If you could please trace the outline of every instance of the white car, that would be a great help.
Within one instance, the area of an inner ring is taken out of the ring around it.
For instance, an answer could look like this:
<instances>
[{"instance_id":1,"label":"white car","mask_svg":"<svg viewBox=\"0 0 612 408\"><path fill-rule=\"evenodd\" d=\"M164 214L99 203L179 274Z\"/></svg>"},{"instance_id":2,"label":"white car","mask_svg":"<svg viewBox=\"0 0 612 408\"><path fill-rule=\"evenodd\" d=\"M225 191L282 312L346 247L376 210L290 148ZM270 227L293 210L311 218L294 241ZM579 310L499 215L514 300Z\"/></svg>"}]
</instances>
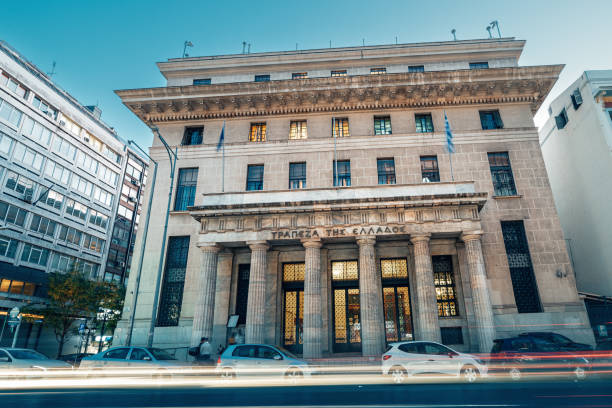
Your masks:
<instances>
[{"instance_id":1,"label":"white car","mask_svg":"<svg viewBox=\"0 0 612 408\"><path fill-rule=\"evenodd\" d=\"M467 382L475 382L478 378L487 376L487 366L475 356L458 352L438 343L423 341L400 342L390 343L388 350L382 355L382 369L383 375L392 376L394 383L403 383L407 377L422 374L430 374L462 378Z\"/></svg>"},{"instance_id":2,"label":"white car","mask_svg":"<svg viewBox=\"0 0 612 408\"><path fill-rule=\"evenodd\" d=\"M66 362L50 359L44 355L32 349L14 348L0 348L0 378L17 376L26 373L35 373L46 372L52 370L72 370L72 366Z\"/></svg>"}]
</instances>

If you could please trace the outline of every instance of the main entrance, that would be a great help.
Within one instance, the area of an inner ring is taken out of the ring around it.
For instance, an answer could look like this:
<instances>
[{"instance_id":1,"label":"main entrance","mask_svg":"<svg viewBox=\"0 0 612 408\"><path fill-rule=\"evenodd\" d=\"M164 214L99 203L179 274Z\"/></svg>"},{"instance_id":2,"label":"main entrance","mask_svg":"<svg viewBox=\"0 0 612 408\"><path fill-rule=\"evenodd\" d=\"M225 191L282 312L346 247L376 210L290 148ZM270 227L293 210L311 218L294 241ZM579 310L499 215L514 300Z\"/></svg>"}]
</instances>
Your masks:
<instances>
[{"instance_id":1,"label":"main entrance","mask_svg":"<svg viewBox=\"0 0 612 408\"><path fill-rule=\"evenodd\" d=\"M303 321L304 299L304 285L305 263L287 263L283 265L283 282L284 296L283 300L284 306L283 331L283 344L285 348L297 354L302 354L303 350Z\"/></svg>"},{"instance_id":2,"label":"main entrance","mask_svg":"<svg viewBox=\"0 0 612 408\"><path fill-rule=\"evenodd\" d=\"M361 352L361 346L360 299L359 294L359 282L358 265L357 261L337 261L332 263L333 306L334 320L334 330L333 351L337 353L346 352Z\"/></svg>"},{"instance_id":3,"label":"main entrance","mask_svg":"<svg viewBox=\"0 0 612 408\"><path fill-rule=\"evenodd\" d=\"M408 282L407 262L405 258L399 258L397 259L381 259L381 273L383 289L383 301L385 325L386 342L412 340L413 336L410 301Z\"/></svg>"}]
</instances>

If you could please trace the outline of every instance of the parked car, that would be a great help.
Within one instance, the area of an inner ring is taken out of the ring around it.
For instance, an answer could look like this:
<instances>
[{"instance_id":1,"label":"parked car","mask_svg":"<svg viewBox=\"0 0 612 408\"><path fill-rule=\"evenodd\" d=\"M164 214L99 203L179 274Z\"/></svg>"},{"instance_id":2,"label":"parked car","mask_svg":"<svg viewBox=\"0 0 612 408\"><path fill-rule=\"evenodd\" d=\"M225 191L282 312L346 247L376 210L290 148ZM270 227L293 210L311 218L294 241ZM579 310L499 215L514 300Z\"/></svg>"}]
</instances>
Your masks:
<instances>
[{"instance_id":1,"label":"parked car","mask_svg":"<svg viewBox=\"0 0 612 408\"><path fill-rule=\"evenodd\" d=\"M16 348L0 348L0 377L5 375L9 376L20 375L30 372L35 373L46 372L52 370L61 370L72 369L71 365L62 361L50 359L44 355L32 349Z\"/></svg>"},{"instance_id":2,"label":"parked car","mask_svg":"<svg viewBox=\"0 0 612 408\"><path fill-rule=\"evenodd\" d=\"M230 345L219 356L215 370L223 379L230 379L238 376L259 375L264 374L279 375L291 380L297 380L311 375L314 372L307 362L299 359L288 351L280 347L262 344L240 344L238 345Z\"/></svg>"},{"instance_id":3,"label":"parked car","mask_svg":"<svg viewBox=\"0 0 612 408\"><path fill-rule=\"evenodd\" d=\"M572 351L589 351L593 350L593 347L587 344L581 343L577 343L573 341L567 337L557 333L551 332L527 332L525 333L521 333L520 336L536 337L552 343L565 350Z\"/></svg>"},{"instance_id":4,"label":"parked car","mask_svg":"<svg viewBox=\"0 0 612 408\"><path fill-rule=\"evenodd\" d=\"M81 360L85 357L91 356L94 354L90 353L72 353L74 354L69 354L63 355L59 357L59 360L64 361L73 366L74 367L79 367Z\"/></svg>"},{"instance_id":5,"label":"parked car","mask_svg":"<svg viewBox=\"0 0 612 408\"><path fill-rule=\"evenodd\" d=\"M382 357L382 373L391 377L395 383L403 383L407 377L424 374L430 374L459 377L470 383L475 382L478 378L486 376L488 369L483 361L472 355L458 352L439 343L423 341L391 342Z\"/></svg>"},{"instance_id":6,"label":"parked car","mask_svg":"<svg viewBox=\"0 0 612 408\"><path fill-rule=\"evenodd\" d=\"M490 354L489 373L508 373L513 380L520 380L525 374L540 375L564 375L571 374L577 379L582 380L586 377L591 365L589 360L579 352L568 350L538 336L522 335L515 337L495 340Z\"/></svg>"},{"instance_id":7,"label":"parked car","mask_svg":"<svg viewBox=\"0 0 612 408\"><path fill-rule=\"evenodd\" d=\"M84 357L81 361L79 369L121 368L127 367L134 368L144 368L163 369L176 368L187 365L187 363L179 361L167 352L159 348L145 347L112 347L112 348L90 356Z\"/></svg>"}]
</instances>

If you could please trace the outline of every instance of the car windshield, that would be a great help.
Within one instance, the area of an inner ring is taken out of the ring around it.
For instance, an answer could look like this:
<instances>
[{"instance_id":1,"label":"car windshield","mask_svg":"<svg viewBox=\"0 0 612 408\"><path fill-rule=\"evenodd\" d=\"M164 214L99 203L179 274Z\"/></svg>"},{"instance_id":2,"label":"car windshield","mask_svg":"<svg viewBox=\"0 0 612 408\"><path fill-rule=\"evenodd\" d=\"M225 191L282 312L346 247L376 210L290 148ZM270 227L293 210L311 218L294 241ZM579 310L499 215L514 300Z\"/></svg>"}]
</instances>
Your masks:
<instances>
[{"instance_id":1,"label":"car windshield","mask_svg":"<svg viewBox=\"0 0 612 408\"><path fill-rule=\"evenodd\" d=\"M156 360L176 360L176 358L175 358L167 352L161 349L155 348L147 348L148 351L153 355Z\"/></svg>"},{"instance_id":2,"label":"car windshield","mask_svg":"<svg viewBox=\"0 0 612 408\"><path fill-rule=\"evenodd\" d=\"M10 350L10 354L16 359L31 360L49 360L47 359L49 358L42 354L35 351L27 350Z\"/></svg>"},{"instance_id":3,"label":"car windshield","mask_svg":"<svg viewBox=\"0 0 612 408\"><path fill-rule=\"evenodd\" d=\"M564 336L559 334L553 333L551 336L552 341L557 344L563 344L561 345L571 344L572 342L571 340Z\"/></svg>"},{"instance_id":4,"label":"car windshield","mask_svg":"<svg viewBox=\"0 0 612 408\"><path fill-rule=\"evenodd\" d=\"M292 358L293 359L299 360L299 358L287 350L281 347L277 347L278 351L279 350L288 357Z\"/></svg>"}]
</instances>

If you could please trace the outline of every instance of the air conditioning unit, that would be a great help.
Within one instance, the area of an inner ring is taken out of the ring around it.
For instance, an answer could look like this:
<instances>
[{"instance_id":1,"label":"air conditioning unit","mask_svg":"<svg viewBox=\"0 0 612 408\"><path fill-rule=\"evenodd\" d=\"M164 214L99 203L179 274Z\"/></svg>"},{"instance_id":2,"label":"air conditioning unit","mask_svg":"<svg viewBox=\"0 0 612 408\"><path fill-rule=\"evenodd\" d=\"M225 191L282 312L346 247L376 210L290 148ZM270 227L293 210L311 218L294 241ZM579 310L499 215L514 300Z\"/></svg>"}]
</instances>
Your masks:
<instances>
[{"instance_id":1,"label":"air conditioning unit","mask_svg":"<svg viewBox=\"0 0 612 408\"><path fill-rule=\"evenodd\" d=\"M121 261L119 262L118 263L119 267L121 267L121 268L125 267L125 262Z\"/></svg>"},{"instance_id":2,"label":"air conditioning unit","mask_svg":"<svg viewBox=\"0 0 612 408\"><path fill-rule=\"evenodd\" d=\"M91 142L89 141L91 140L87 137L83 137L84 141L87 143Z\"/></svg>"},{"instance_id":3,"label":"air conditioning unit","mask_svg":"<svg viewBox=\"0 0 612 408\"><path fill-rule=\"evenodd\" d=\"M62 120L59 121L60 126L64 127L66 126L66 122Z\"/></svg>"},{"instance_id":4,"label":"air conditioning unit","mask_svg":"<svg viewBox=\"0 0 612 408\"><path fill-rule=\"evenodd\" d=\"M136 198L132 196L128 196L128 201L134 203L136 202Z\"/></svg>"},{"instance_id":5,"label":"air conditioning unit","mask_svg":"<svg viewBox=\"0 0 612 408\"><path fill-rule=\"evenodd\" d=\"M28 203L32 203L33 197L33 191L27 191L24 193L23 200L24 201Z\"/></svg>"},{"instance_id":6,"label":"air conditioning unit","mask_svg":"<svg viewBox=\"0 0 612 408\"><path fill-rule=\"evenodd\" d=\"M138 180L132 178L131 181L132 184L136 186L139 186L140 184Z\"/></svg>"}]
</instances>

